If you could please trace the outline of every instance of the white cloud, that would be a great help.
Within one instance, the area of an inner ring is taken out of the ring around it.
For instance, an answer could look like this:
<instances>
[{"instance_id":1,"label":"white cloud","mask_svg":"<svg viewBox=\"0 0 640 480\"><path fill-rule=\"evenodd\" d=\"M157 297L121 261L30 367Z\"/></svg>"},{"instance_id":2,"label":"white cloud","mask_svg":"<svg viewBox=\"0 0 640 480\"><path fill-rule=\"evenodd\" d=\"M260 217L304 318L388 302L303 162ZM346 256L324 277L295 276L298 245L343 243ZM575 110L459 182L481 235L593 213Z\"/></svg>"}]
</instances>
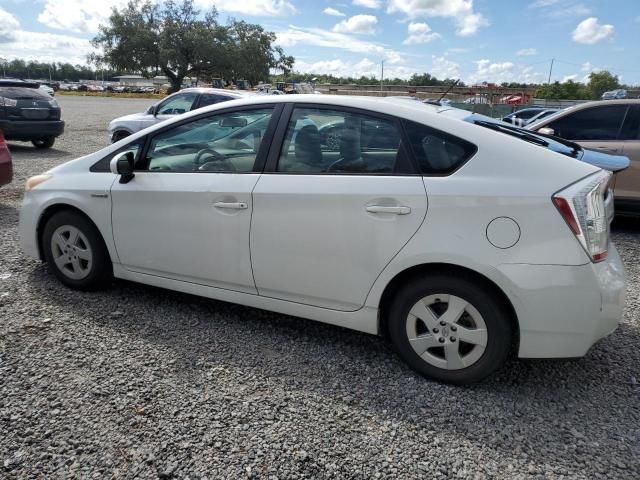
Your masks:
<instances>
[{"instance_id":1,"label":"white cloud","mask_svg":"<svg viewBox=\"0 0 640 480\"><path fill-rule=\"evenodd\" d=\"M0 44L3 50L10 53L2 55L9 60L20 59L47 62L61 61L76 64L86 64L86 56L91 52L95 51L88 40L78 38L66 35L16 30L12 39L5 43L0 40Z\"/></svg>"},{"instance_id":2,"label":"white cloud","mask_svg":"<svg viewBox=\"0 0 640 480\"><path fill-rule=\"evenodd\" d=\"M405 45L422 44L428 43L435 39L439 38L441 36L437 33L432 31L430 27L427 23L417 23L411 22L408 26L408 31L409 35L403 42Z\"/></svg>"},{"instance_id":3,"label":"white cloud","mask_svg":"<svg viewBox=\"0 0 640 480\"><path fill-rule=\"evenodd\" d=\"M537 54L537 50L534 48L525 48L527 49L522 49L517 51L516 54L516 56L530 56L535 55Z\"/></svg>"},{"instance_id":4,"label":"white cloud","mask_svg":"<svg viewBox=\"0 0 640 480\"><path fill-rule=\"evenodd\" d=\"M356 53L381 57L391 64L398 64L404 62L403 56L397 51L383 46L376 43L362 40L350 35L330 31L318 28L302 28L291 25L286 31L277 33L277 37L276 44L286 47L293 46L298 44L311 45L317 47L324 47L334 49L341 49Z\"/></svg>"},{"instance_id":5,"label":"white cloud","mask_svg":"<svg viewBox=\"0 0 640 480\"><path fill-rule=\"evenodd\" d=\"M297 11L293 4L287 0L196 0L196 3L204 7L215 6L218 10L228 12L238 13L251 16L268 16L273 17L295 15Z\"/></svg>"},{"instance_id":6,"label":"white cloud","mask_svg":"<svg viewBox=\"0 0 640 480\"><path fill-rule=\"evenodd\" d=\"M375 27L378 21L377 17L372 15L356 15L340 22L334 26L333 31L339 33L375 34Z\"/></svg>"},{"instance_id":7,"label":"white cloud","mask_svg":"<svg viewBox=\"0 0 640 480\"><path fill-rule=\"evenodd\" d=\"M389 0L388 9L388 13L400 12L412 19L420 17L438 17L453 18L457 26L457 34L461 36L466 36L475 34L480 28L489 25L488 20L481 14L474 12L473 4L473 0Z\"/></svg>"},{"instance_id":8,"label":"white cloud","mask_svg":"<svg viewBox=\"0 0 640 480\"><path fill-rule=\"evenodd\" d=\"M585 16L591 14L592 9L581 3L580 3L575 0L537 0L530 4L529 3L529 8L543 9L546 16L556 19L559 19L576 16Z\"/></svg>"},{"instance_id":9,"label":"white cloud","mask_svg":"<svg viewBox=\"0 0 640 480\"><path fill-rule=\"evenodd\" d=\"M486 58L475 62L477 68L475 72L468 77L468 83L475 83L486 82L499 84L505 82L534 83L543 83L546 79L544 73L534 71L532 67L517 65L511 62L492 62Z\"/></svg>"},{"instance_id":10,"label":"white cloud","mask_svg":"<svg viewBox=\"0 0 640 480\"><path fill-rule=\"evenodd\" d=\"M369 8L376 9L381 7L381 3L380 0L353 0L353 5L366 7Z\"/></svg>"},{"instance_id":11,"label":"white cloud","mask_svg":"<svg viewBox=\"0 0 640 480\"><path fill-rule=\"evenodd\" d=\"M332 16L343 17L347 15L338 10L330 7L328 7L323 10L323 12L324 14Z\"/></svg>"},{"instance_id":12,"label":"white cloud","mask_svg":"<svg viewBox=\"0 0 640 480\"><path fill-rule=\"evenodd\" d=\"M83 0L46 0L43 9L37 18L39 22L51 28L82 33L96 33L100 24L106 23L113 7L120 8L126 6L127 0L105 0L90 2Z\"/></svg>"},{"instance_id":13,"label":"white cloud","mask_svg":"<svg viewBox=\"0 0 640 480\"><path fill-rule=\"evenodd\" d=\"M0 9L0 44L14 39L16 31L20 28L20 23L12 14L1 8Z\"/></svg>"},{"instance_id":14,"label":"white cloud","mask_svg":"<svg viewBox=\"0 0 640 480\"><path fill-rule=\"evenodd\" d=\"M458 63L449 60L443 56L439 57L435 56L432 56L432 64L429 73L434 76L438 78L443 80L447 78L460 78L460 67Z\"/></svg>"},{"instance_id":15,"label":"white cloud","mask_svg":"<svg viewBox=\"0 0 640 480\"><path fill-rule=\"evenodd\" d=\"M381 65L367 58L365 58L357 62L350 62L339 59L327 60L321 60L314 62L296 61L295 67L295 71L303 73L325 73L337 76L358 78L362 76L369 77L380 78L381 70ZM418 73L418 69L410 67L400 66L388 66L385 62L384 75L384 79L395 78L409 79L413 74Z\"/></svg>"},{"instance_id":16,"label":"white cloud","mask_svg":"<svg viewBox=\"0 0 640 480\"><path fill-rule=\"evenodd\" d=\"M561 82L562 83L564 83L568 81L572 81L575 82L578 76L577 74L571 74L573 75L568 75L564 76Z\"/></svg>"},{"instance_id":17,"label":"white cloud","mask_svg":"<svg viewBox=\"0 0 640 480\"><path fill-rule=\"evenodd\" d=\"M602 25L598 23L598 18L594 17L590 17L578 24L572 35L573 40L578 43L589 44L595 44L612 36L614 32L614 26L609 24Z\"/></svg>"}]
</instances>

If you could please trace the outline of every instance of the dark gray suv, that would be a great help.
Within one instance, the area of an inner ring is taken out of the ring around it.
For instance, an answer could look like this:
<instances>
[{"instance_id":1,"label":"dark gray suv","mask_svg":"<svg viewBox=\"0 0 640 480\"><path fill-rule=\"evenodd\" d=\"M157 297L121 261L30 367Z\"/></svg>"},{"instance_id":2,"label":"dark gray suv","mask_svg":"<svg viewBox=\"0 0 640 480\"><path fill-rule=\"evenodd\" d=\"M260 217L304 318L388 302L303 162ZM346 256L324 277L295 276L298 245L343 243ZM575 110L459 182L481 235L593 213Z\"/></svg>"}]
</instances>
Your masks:
<instances>
[{"instance_id":1,"label":"dark gray suv","mask_svg":"<svg viewBox=\"0 0 640 480\"><path fill-rule=\"evenodd\" d=\"M40 89L38 83L19 80L0 79L0 127L6 140L31 141L36 148L49 148L53 146L56 138L64 133L64 124L61 118L61 110L56 100Z\"/></svg>"}]
</instances>

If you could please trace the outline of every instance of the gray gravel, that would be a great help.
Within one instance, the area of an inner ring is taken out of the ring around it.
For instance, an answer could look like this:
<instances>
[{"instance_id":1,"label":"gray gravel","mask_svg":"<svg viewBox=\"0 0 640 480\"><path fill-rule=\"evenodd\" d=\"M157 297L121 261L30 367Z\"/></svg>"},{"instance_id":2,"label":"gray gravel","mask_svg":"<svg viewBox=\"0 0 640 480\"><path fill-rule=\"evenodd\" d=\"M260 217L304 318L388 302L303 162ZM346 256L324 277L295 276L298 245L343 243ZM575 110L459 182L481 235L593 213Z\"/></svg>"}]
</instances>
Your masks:
<instances>
[{"instance_id":1,"label":"gray gravel","mask_svg":"<svg viewBox=\"0 0 640 480\"><path fill-rule=\"evenodd\" d=\"M150 100L60 98L68 128L52 152L37 151L26 144L12 143L17 181L0 191L0 478L430 478L640 478L640 330L638 289L640 284L640 222L630 221L617 226L614 236L624 258L630 280L628 306L623 323L615 334L599 343L585 358L573 361L512 361L501 373L482 384L465 388L436 384L413 374L381 339L327 325L121 281L106 292L80 293L62 287L41 263L26 259L18 249L17 224L23 179L66 160L107 145L106 125L112 117L144 109Z\"/></svg>"}]
</instances>

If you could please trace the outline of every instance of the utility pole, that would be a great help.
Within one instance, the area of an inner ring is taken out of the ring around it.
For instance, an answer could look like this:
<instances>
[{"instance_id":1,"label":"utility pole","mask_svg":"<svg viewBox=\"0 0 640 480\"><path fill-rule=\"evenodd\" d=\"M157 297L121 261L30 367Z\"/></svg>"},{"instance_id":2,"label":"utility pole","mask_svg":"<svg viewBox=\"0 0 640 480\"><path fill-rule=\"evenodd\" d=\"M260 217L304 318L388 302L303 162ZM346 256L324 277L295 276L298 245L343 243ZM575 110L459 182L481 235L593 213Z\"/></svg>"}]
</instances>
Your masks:
<instances>
[{"instance_id":1,"label":"utility pole","mask_svg":"<svg viewBox=\"0 0 640 480\"><path fill-rule=\"evenodd\" d=\"M383 88L384 70L384 60L382 60L381 65L381 72L380 87L380 91L383 92Z\"/></svg>"},{"instance_id":2,"label":"utility pole","mask_svg":"<svg viewBox=\"0 0 640 480\"><path fill-rule=\"evenodd\" d=\"M553 57L551 60L550 69L549 71L548 82L546 83L550 84L552 73L554 63L555 59Z\"/></svg>"}]
</instances>

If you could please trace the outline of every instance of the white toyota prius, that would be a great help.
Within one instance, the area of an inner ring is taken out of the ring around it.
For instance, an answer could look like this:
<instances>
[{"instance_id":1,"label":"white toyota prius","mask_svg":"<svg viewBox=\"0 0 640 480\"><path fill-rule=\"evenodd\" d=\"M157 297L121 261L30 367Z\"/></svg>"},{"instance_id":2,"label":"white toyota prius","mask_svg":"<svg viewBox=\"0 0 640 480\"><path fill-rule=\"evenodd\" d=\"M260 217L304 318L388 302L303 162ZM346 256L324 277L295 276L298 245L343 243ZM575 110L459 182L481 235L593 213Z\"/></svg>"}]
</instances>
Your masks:
<instances>
[{"instance_id":1,"label":"white toyota prius","mask_svg":"<svg viewBox=\"0 0 640 480\"><path fill-rule=\"evenodd\" d=\"M28 255L47 261L52 272L69 288L92 289L108 285L114 277L316 320L390 338L402 358L419 373L442 381L461 384L476 381L495 371L513 350L522 358L578 357L616 328L624 308L625 278L621 260L608 235L613 211L608 172L547 148L536 136L512 136L442 114L439 107L398 100L308 95L254 97L206 107L150 127L95 153L64 164L28 180L20 218L21 245Z\"/></svg>"}]
</instances>

